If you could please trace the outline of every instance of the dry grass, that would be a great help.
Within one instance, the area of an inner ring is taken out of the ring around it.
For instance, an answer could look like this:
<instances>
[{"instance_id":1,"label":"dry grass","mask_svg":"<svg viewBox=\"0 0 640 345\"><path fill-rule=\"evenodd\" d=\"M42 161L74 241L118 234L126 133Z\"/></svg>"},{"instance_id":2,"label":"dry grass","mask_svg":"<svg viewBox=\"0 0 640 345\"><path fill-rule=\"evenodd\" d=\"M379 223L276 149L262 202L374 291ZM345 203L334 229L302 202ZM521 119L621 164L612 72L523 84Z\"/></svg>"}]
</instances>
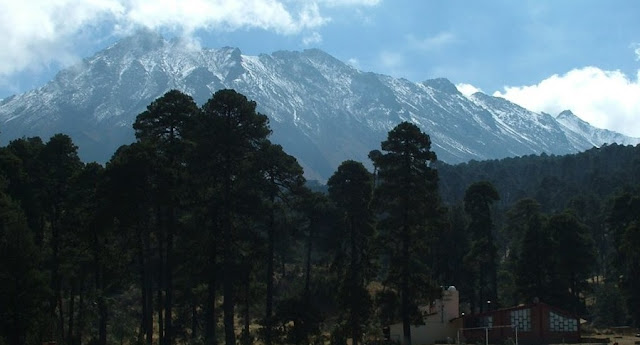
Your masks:
<instances>
[{"instance_id":1,"label":"dry grass","mask_svg":"<svg viewBox=\"0 0 640 345\"><path fill-rule=\"evenodd\" d=\"M590 335L589 338L593 338L607 340L609 341L609 344L628 345L636 345L636 343L640 344L640 337L638 337L627 335L618 335L612 334L610 335Z\"/></svg>"}]
</instances>

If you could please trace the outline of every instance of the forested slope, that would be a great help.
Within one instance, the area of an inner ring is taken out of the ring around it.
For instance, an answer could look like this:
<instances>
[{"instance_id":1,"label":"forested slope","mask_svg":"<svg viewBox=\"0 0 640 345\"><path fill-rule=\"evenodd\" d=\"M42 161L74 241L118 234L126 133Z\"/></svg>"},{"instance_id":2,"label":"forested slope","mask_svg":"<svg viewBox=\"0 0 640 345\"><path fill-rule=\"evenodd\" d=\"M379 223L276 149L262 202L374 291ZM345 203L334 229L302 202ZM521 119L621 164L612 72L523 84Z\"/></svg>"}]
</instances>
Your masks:
<instances>
[{"instance_id":1,"label":"forested slope","mask_svg":"<svg viewBox=\"0 0 640 345\"><path fill-rule=\"evenodd\" d=\"M233 90L218 91L200 108L189 95L173 90L151 103L133 124L137 141L120 147L105 166L82 162L70 137L59 133L45 141L37 137L16 139L0 150L0 344L37 344L53 339L62 344L163 344L276 344L345 343L351 337L354 344L381 337L381 326L392 322L419 323L418 307L438 297L441 286L455 285L460 291L463 311L474 312L497 306L508 306L537 298L576 313L599 325L638 324L640 306L640 192L640 147L610 145L569 156L532 156L451 166L435 161L431 138L415 125L404 121L390 131L386 139L368 155L375 170L370 173L362 162L344 161L328 181L325 194L307 188L298 161L269 139L271 132L266 116L256 112L256 104Z\"/></svg>"}]
</instances>

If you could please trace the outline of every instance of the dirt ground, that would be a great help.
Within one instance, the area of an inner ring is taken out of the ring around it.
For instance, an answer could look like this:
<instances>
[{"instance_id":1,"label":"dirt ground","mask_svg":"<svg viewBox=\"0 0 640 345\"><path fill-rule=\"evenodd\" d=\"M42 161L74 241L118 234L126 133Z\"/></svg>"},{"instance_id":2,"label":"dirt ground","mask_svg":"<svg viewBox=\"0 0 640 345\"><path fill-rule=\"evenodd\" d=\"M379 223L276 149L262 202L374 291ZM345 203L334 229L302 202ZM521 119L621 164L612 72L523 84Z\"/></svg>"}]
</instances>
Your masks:
<instances>
[{"instance_id":1,"label":"dirt ground","mask_svg":"<svg viewBox=\"0 0 640 345\"><path fill-rule=\"evenodd\" d=\"M606 334L596 335L598 334L583 334L583 338L598 339L602 340L602 342L606 342L608 339L608 345L612 345L616 343L619 345L640 345L640 337L637 337L634 335Z\"/></svg>"}]
</instances>

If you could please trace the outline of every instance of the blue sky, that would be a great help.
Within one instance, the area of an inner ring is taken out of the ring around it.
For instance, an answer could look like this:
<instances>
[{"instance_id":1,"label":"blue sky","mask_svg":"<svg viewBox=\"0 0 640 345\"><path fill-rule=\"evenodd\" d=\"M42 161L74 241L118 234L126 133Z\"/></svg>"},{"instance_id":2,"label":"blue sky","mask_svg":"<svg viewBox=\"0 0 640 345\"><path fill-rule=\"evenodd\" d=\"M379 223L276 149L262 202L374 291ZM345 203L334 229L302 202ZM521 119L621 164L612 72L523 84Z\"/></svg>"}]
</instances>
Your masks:
<instances>
[{"instance_id":1,"label":"blue sky","mask_svg":"<svg viewBox=\"0 0 640 345\"><path fill-rule=\"evenodd\" d=\"M61 68L77 62L141 27L158 30L166 36L189 36L204 47L235 46L247 55L317 47L360 69L405 78L417 82L436 77L446 77L468 93L478 89L486 93L504 97L535 111L544 111L554 114L568 108L595 126L617 130L628 135L640 136L640 0L591 1L587 0L539 0L535 1L491 0L476 1L446 0L83 0L32 0L26 1L0 0L0 98L43 85Z\"/></svg>"}]
</instances>

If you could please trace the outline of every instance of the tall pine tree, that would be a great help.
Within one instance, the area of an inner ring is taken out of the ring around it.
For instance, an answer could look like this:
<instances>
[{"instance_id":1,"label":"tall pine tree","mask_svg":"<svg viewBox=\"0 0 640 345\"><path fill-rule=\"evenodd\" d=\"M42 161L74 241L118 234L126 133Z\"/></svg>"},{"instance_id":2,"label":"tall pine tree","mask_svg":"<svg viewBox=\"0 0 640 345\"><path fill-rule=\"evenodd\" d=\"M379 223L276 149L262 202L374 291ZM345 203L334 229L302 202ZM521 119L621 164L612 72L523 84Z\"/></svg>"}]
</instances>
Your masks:
<instances>
[{"instance_id":1,"label":"tall pine tree","mask_svg":"<svg viewBox=\"0 0 640 345\"><path fill-rule=\"evenodd\" d=\"M432 226L440 215L440 202L437 190L438 174L430 165L437 158L431 148L431 141L428 135L424 133L414 124L403 122L390 131L387 139L381 143L381 153L370 153L378 172L378 184L375 192L376 206L380 216L379 227L384 239L390 266L387 271L387 281L395 285L401 296L401 317L403 325L403 345L411 345L411 325L420 322L417 304L432 298L433 289L425 288L432 285L429 275L429 232L434 230Z\"/></svg>"},{"instance_id":2,"label":"tall pine tree","mask_svg":"<svg viewBox=\"0 0 640 345\"><path fill-rule=\"evenodd\" d=\"M367 274L372 269L369 255L372 249L373 233L373 216L371 208L373 185L372 176L361 163L349 160L342 163L328 181L329 196L336 204L338 208L342 213L342 221L345 231L343 235L347 242L349 262L346 274L344 279L345 285L342 289L341 296L342 303L347 310L349 327L351 331L352 344L356 345L360 342L364 324L369 317L371 302L365 286L367 279Z\"/></svg>"}]
</instances>

